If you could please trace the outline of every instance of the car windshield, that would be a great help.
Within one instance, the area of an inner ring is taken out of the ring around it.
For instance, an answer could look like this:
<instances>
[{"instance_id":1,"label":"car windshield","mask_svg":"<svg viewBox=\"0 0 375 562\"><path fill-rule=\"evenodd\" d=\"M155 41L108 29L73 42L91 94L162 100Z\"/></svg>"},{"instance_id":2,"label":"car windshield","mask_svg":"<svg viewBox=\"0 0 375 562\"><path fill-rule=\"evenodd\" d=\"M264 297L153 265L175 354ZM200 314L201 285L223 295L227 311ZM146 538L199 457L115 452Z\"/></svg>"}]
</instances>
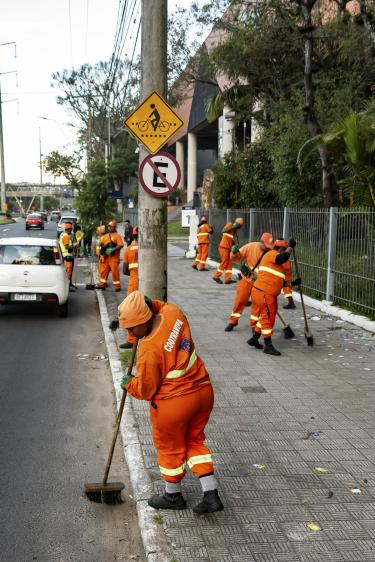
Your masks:
<instances>
[{"instance_id":1,"label":"car windshield","mask_svg":"<svg viewBox=\"0 0 375 562\"><path fill-rule=\"evenodd\" d=\"M63 217L60 222L63 223L71 223L76 221L77 219L74 217Z\"/></svg>"},{"instance_id":2,"label":"car windshield","mask_svg":"<svg viewBox=\"0 0 375 562\"><path fill-rule=\"evenodd\" d=\"M53 246L33 246L11 245L0 245L0 264L13 265L56 265L56 263Z\"/></svg>"},{"instance_id":3,"label":"car windshield","mask_svg":"<svg viewBox=\"0 0 375 562\"><path fill-rule=\"evenodd\" d=\"M32 214L28 216L27 219L39 219L42 217L38 214Z\"/></svg>"}]
</instances>

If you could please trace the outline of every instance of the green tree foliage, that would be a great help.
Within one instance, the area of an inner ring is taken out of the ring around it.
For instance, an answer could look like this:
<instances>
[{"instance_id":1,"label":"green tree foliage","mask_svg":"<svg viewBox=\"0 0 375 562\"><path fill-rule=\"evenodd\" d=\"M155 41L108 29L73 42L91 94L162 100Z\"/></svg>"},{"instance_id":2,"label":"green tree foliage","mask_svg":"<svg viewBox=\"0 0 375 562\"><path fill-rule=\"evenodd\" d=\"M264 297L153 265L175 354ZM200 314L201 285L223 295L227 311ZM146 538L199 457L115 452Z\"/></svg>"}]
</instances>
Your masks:
<instances>
[{"instance_id":1,"label":"green tree foliage","mask_svg":"<svg viewBox=\"0 0 375 562\"><path fill-rule=\"evenodd\" d=\"M116 212L116 202L108 197L108 176L104 160L95 160L89 164L88 170L85 181L76 199L76 206L81 218L82 223L86 229L93 230L96 226L109 220Z\"/></svg>"},{"instance_id":2,"label":"green tree foliage","mask_svg":"<svg viewBox=\"0 0 375 562\"><path fill-rule=\"evenodd\" d=\"M138 168L139 155L138 154L136 141L129 134L122 136L120 147L119 145L112 159L109 163L109 175L116 186L122 186L122 184L128 182L130 178L134 176Z\"/></svg>"},{"instance_id":3,"label":"green tree foliage","mask_svg":"<svg viewBox=\"0 0 375 562\"><path fill-rule=\"evenodd\" d=\"M56 177L64 177L73 189L80 189L83 177L83 173L80 167L80 154L76 153L69 155L62 154L58 151L52 151L43 159L43 169L48 173Z\"/></svg>"}]
</instances>

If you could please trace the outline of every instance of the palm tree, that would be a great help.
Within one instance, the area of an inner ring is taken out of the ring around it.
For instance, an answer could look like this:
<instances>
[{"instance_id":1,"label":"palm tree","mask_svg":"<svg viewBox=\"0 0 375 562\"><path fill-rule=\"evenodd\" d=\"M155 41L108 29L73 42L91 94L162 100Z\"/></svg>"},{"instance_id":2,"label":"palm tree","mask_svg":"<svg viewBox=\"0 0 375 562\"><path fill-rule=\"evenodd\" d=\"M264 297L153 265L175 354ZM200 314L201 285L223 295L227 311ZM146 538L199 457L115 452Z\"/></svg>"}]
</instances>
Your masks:
<instances>
[{"instance_id":1,"label":"palm tree","mask_svg":"<svg viewBox=\"0 0 375 562\"><path fill-rule=\"evenodd\" d=\"M330 145L333 159L337 162L343 162L343 170L345 175L341 185L353 195L355 189L363 187L369 191L372 202L375 207L375 100L372 100L363 112L359 113L353 111L343 119L340 120L332 126L329 132L318 135L304 143L299 152L297 160L297 164L301 173L306 162L321 144Z\"/></svg>"}]
</instances>

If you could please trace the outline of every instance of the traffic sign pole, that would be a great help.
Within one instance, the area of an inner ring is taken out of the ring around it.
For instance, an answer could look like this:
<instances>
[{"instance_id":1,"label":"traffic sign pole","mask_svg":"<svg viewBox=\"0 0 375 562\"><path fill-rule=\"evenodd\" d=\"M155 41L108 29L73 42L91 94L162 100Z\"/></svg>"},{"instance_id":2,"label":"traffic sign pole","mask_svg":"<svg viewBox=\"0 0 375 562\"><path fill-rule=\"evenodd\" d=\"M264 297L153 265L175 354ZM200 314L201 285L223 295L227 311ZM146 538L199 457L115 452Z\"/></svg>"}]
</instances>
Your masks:
<instances>
[{"instance_id":1,"label":"traffic sign pole","mask_svg":"<svg viewBox=\"0 0 375 562\"><path fill-rule=\"evenodd\" d=\"M138 208L139 222L139 287L142 292L152 298L166 300L167 296L167 203L165 198L159 198L151 197L144 189L139 188ZM167 0L142 0L142 40L141 47L142 69L141 98L145 99L154 91L159 92L162 97L166 97L167 89ZM142 144L140 146L140 164L149 154ZM150 116L153 111L150 107Z\"/></svg>"}]
</instances>

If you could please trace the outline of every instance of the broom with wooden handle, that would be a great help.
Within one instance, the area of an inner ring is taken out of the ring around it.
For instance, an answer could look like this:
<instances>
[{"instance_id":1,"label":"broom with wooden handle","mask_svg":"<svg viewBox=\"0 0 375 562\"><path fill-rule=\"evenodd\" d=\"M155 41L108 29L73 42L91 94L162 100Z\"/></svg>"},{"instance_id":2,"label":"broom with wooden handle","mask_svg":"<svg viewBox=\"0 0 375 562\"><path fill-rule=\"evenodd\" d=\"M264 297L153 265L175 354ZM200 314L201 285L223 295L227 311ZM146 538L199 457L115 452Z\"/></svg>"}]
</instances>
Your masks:
<instances>
[{"instance_id":1,"label":"broom with wooden handle","mask_svg":"<svg viewBox=\"0 0 375 562\"><path fill-rule=\"evenodd\" d=\"M304 319L304 333L307 343L310 347L314 345L314 339L312 334L309 329L305 307L304 302L302 288L299 284L298 289L300 296ZM293 255L295 267L297 278L300 278L300 276L297 258L295 250L295 248L293 248Z\"/></svg>"}]
</instances>

